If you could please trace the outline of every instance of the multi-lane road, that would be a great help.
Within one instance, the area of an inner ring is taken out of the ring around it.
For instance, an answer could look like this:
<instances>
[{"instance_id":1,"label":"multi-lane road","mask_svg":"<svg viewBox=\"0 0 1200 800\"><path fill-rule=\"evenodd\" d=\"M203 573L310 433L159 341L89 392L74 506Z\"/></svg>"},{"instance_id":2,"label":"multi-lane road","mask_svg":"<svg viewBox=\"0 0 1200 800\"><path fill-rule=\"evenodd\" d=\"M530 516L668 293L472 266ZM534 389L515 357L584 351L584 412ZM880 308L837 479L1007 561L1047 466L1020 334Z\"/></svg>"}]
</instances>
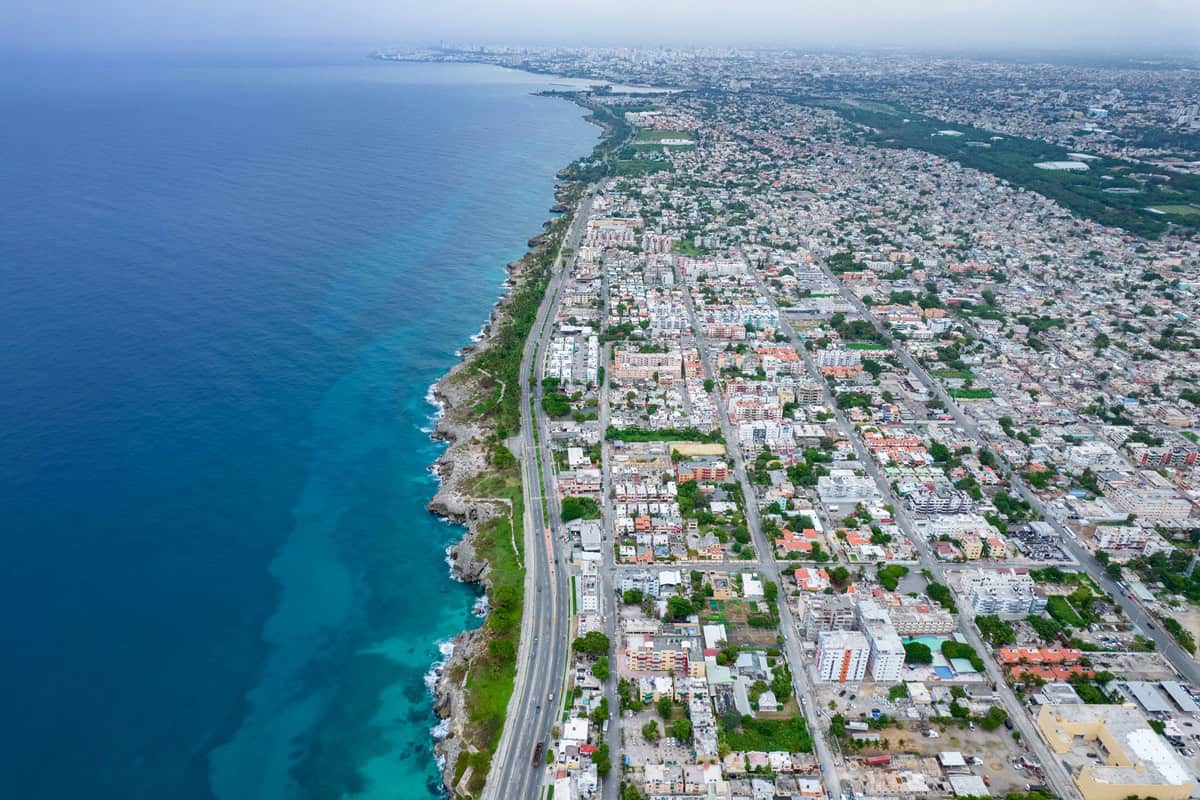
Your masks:
<instances>
[{"instance_id":1,"label":"multi-lane road","mask_svg":"<svg viewBox=\"0 0 1200 800\"><path fill-rule=\"evenodd\" d=\"M548 742L551 727L561 718L565 672L569 655L571 607L569 566L559 536L562 526L546 417L541 405L542 358L552 334L554 313L590 212L594 188L585 194L553 265L549 285L526 344L521 365L521 466L525 497L524 550L526 574L525 601L516 680L507 719L483 797L536 799L541 796L547 769L531 762L538 742ZM1076 560L1108 592L1183 677L1200 683L1200 668L1166 633L1154 627L1143 607L1120 590L1091 556L1046 509L1042 502L1002 459L996 460L1016 491L1053 525ZM820 384L838 423L854 447L859 462L895 509L896 522L916 545L920 566L939 582L950 585L913 521L840 408L812 359L780 309L781 330L790 338L812 379ZM789 604L784 597L779 605L785 652L792 669L795 693L811 726L815 750L830 798L843 797L837 762L820 723L820 709ZM1048 749L991 657L985 657L986 672L1011 719L1042 763L1047 782L1062 797L1077 800L1080 796L1067 771ZM747 523L759 558L756 566L768 581L781 582L772 544L763 533L756 499L735 432L722 402L717 402L718 418L737 479L743 490ZM600 573L602 613L606 635L616 642L619 614L609 493L610 469L608 447L603 448L604 559ZM992 442L933 378L898 343L891 351L941 401L963 431L981 445L992 448ZM714 363L686 286L682 291L706 377L715 380ZM605 689L611 715L607 739L617 757L621 745L620 712L613 680ZM846 300L881 334L887 334L878 320L826 267L821 267ZM988 651L965 607L959 613L959 627L975 650ZM601 430L607 426L609 401L607 385L600 388ZM603 781L603 798L616 800L617 780ZM759 280L760 291L775 306L773 295Z\"/></svg>"},{"instance_id":2,"label":"multi-lane road","mask_svg":"<svg viewBox=\"0 0 1200 800\"><path fill-rule=\"evenodd\" d=\"M553 724L559 719L563 700L563 683L570 643L570 582L565 558L561 555L556 533L561 530L560 504L553 486L552 459L546 434L548 427L541 405L542 356L553 332L553 319L563 281L569 272L589 215L594 190L589 188L579 205L551 269L550 282L525 345L520 368L521 411L520 456L525 507L524 530L525 596L515 682L506 721L482 797L492 799L539 798L546 767L532 764L536 744L547 741Z\"/></svg>"},{"instance_id":3,"label":"multi-lane road","mask_svg":"<svg viewBox=\"0 0 1200 800\"><path fill-rule=\"evenodd\" d=\"M1172 637L1153 622L1150 614L1141 603L1130 597L1105 573L1104 569L1054 515L1049 513L1044 503L996 450L995 444L962 409L943 387L897 342L892 341L892 349L902 364L932 393L940 400L960 428L978 443L992 450L998 469L1008 480L1016 492L1037 511L1039 515L1053 527L1072 556L1080 565L1113 599L1134 624L1138 626L1146 637L1154 641L1158 650L1178 673L1191 682L1200 684L1200 665L1174 641ZM822 266L823 273L837 286L841 294L866 321L870 322L878 333L886 336L887 332L862 301L841 282L826 266Z\"/></svg>"},{"instance_id":4,"label":"multi-lane road","mask_svg":"<svg viewBox=\"0 0 1200 800\"><path fill-rule=\"evenodd\" d=\"M854 427L849 423L814 361L775 301L773 296L756 273L760 291L780 313L780 329L788 336L812 380L822 386L825 402L833 411L840 428L854 447L857 460L876 484L877 489L895 509L895 518L902 531L915 543L921 567L938 582L950 586L939 563L932 555L924 538L916 532L914 521L902 503L893 494L890 485L863 444ZM976 651L982 653L987 675L995 687L1009 717L1041 761L1048 781L1060 797L1078 800L1080 796L1070 776L1041 739L1019 701L1008 686L982 640L968 612L962 607L958 613L959 628ZM836 285L842 285L830 274ZM864 318L874 320L867 313Z\"/></svg>"},{"instance_id":5,"label":"multi-lane road","mask_svg":"<svg viewBox=\"0 0 1200 800\"><path fill-rule=\"evenodd\" d=\"M809 727L828 796L840 800L842 789L834 756L819 722L817 711L819 706L812 682L809 678L799 642L799 629L795 622L785 593L778 602L785 652L792 672L794 693L800 703ZM762 531L755 490L748 477L736 431L729 420L725 404L717 398L718 419L733 465L735 474L743 493L747 524L759 559L758 563L747 567L757 567L765 578L782 587L778 566L774 558L773 543L768 541ZM690 293L685 285L683 296L702 361L705 377L717 383L713 360L698 320Z\"/></svg>"}]
</instances>

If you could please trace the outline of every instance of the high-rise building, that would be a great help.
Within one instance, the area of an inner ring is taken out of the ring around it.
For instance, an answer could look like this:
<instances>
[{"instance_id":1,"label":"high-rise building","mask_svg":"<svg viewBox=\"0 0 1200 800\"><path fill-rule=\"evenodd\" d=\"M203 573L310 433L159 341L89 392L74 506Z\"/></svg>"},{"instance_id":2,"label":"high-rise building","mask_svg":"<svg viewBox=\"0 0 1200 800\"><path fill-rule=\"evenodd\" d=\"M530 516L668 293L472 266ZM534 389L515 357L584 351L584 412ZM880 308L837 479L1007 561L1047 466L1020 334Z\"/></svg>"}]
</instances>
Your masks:
<instances>
[{"instance_id":1,"label":"high-rise building","mask_svg":"<svg viewBox=\"0 0 1200 800\"><path fill-rule=\"evenodd\" d=\"M826 631L819 635L816 661L818 679L822 681L843 683L862 681L865 676L870 653L870 647L864 635L857 631Z\"/></svg>"},{"instance_id":2,"label":"high-rise building","mask_svg":"<svg viewBox=\"0 0 1200 800\"><path fill-rule=\"evenodd\" d=\"M855 628L855 603L848 595L815 593L805 598L802 627L805 638L811 641L816 640L821 632L849 630Z\"/></svg>"},{"instance_id":3,"label":"high-rise building","mask_svg":"<svg viewBox=\"0 0 1200 800\"><path fill-rule=\"evenodd\" d=\"M895 683L901 680L905 656L904 648L887 611L873 600L864 600L859 603L858 611L861 628L870 647L869 666L872 678L877 683Z\"/></svg>"}]
</instances>

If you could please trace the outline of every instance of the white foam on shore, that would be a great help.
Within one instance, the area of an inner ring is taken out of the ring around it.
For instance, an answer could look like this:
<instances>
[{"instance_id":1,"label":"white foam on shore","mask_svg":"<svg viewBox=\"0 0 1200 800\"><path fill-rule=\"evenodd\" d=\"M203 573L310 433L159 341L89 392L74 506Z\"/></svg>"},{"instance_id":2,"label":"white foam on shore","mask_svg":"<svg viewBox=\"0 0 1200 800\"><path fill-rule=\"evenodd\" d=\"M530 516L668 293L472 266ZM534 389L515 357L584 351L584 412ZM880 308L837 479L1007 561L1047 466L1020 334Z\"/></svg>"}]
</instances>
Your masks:
<instances>
[{"instance_id":1,"label":"white foam on shore","mask_svg":"<svg viewBox=\"0 0 1200 800\"><path fill-rule=\"evenodd\" d=\"M448 545L445 550L446 555L444 560L448 567L450 578L454 581L460 583L464 583L463 579L457 574L454 568L455 563L451 553L453 545Z\"/></svg>"},{"instance_id":2,"label":"white foam on shore","mask_svg":"<svg viewBox=\"0 0 1200 800\"><path fill-rule=\"evenodd\" d=\"M486 593L479 596L473 606L472 611L473 615L479 618L486 618L490 608L488 597Z\"/></svg>"},{"instance_id":3,"label":"white foam on shore","mask_svg":"<svg viewBox=\"0 0 1200 800\"><path fill-rule=\"evenodd\" d=\"M431 695L435 695L438 681L446 665L453 654L454 650L454 644L452 640L446 640L438 643L438 648L441 658L435 662L423 677L424 682Z\"/></svg>"},{"instance_id":4,"label":"white foam on shore","mask_svg":"<svg viewBox=\"0 0 1200 800\"><path fill-rule=\"evenodd\" d=\"M448 735L450 726L450 718L440 720L435 726L430 727L430 734L435 741L443 740ZM438 758L438 765L439 773L444 767L441 755Z\"/></svg>"},{"instance_id":5,"label":"white foam on shore","mask_svg":"<svg viewBox=\"0 0 1200 800\"><path fill-rule=\"evenodd\" d=\"M445 405L436 395L436 391L437 381L429 386L424 398L427 403L435 409L428 418L428 424L420 428L423 433L432 434L445 412Z\"/></svg>"}]
</instances>

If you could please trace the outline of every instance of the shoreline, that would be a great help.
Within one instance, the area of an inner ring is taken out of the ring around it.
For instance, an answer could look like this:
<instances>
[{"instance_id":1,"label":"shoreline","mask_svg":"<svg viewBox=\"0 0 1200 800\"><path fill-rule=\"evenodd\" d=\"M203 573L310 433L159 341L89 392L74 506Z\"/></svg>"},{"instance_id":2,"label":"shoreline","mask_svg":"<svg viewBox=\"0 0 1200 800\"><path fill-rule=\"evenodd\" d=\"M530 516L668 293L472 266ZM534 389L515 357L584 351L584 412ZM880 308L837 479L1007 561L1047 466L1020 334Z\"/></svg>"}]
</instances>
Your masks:
<instances>
[{"instance_id":1,"label":"shoreline","mask_svg":"<svg viewBox=\"0 0 1200 800\"><path fill-rule=\"evenodd\" d=\"M491 637L487 628L492 611L493 565L486 554L481 529L489 523L507 522L510 514L516 516L515 503L501 498L474 498L471 485L493 477L504 479L505 468L494 465L496 447L508 454L497 434L516 435L519 431L503 431L493 418L472 413L481 399L497 390L490 375L482 378L476 362L498 344L502 327L513 321L513 307L518 288L525 282L539 280L540 258L557 247L558 232L565 228L560 221L572 219L578 207L583 182L569 173L575 161L558 170L554 205L540 231L529 240L525 255L507 265L503 289L481 329L458 352L459 360L429 389L428 398L436 410L430 438L447 443L447 448L430 467L438 479L438 490L426 506L431 513L467 528L461 540L446 549L451 579L481 586L484 626L462 631L440 646L446 657L433 666L433 707L440 721L432 733L441 734L433 747L444 787L451 796L472 792L469 786L480 787L487 776L474 774L477 751L472 742L472 718L467 695L467 679L475 659L484 653ZM571 96L557 95L585 109L584 120L601 128L600 139L590 155L593 159L610 147L615 127L597 117L585 94ZM524 492L518 473L516 492ZM539 304L544 294L544 286L535 298ZM486 753L486 766L490 768L490 753ZM519 339L523 347L528 333Z\"/></svg>"}]
</instances>

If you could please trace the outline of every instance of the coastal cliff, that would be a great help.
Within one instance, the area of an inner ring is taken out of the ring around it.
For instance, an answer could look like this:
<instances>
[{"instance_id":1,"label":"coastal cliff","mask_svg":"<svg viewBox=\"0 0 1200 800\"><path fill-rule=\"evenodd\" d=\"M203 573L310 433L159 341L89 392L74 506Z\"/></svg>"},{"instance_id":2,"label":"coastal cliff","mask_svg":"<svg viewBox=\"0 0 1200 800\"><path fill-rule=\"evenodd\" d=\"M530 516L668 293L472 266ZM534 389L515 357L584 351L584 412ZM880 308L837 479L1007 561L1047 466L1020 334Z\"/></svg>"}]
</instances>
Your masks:
<instances>
[{"instance_id":1,"label":"coastal cliff","mask_svg":"<svg viewBox=\"0 0 1200 800\"><path fill-rule=\"evenodd\" d=\"M462 360L433 387L433 395L442 410L433 436L449 444L433 468L441 484L428 510L466 526L466 534L447 554L452 573L463 581L481 584L487 597L487 619L480 628L457 635L434 687L436 712L443 720L435 747L444 785L453 796L474 797L482 791L503 728L516 671L524 588L524 497L519 463L507 444L520 433L520 366L524 347L549 282L551 267L576 211L586 183L607 174L607 157L629 138L629 128L620 117L576 94L570 98L590 113L584 118L602 128L602 137L590 155L560 170L553 211L560 214L543 224L543 231L529 240L529 251L508 266L507 292L500 298L475 342L461 350Z\"/></svg>"},{"instance_id":2,"label":"coastal cliff","mask_svg":"<svg viewBox=\"0 0 1200 800\"><path fill-rule=\"evenodd\" d=\"M456 635L448 658L441 666L434 689L436 713L443 719L441 739L435 745L445 787L455 796L476 796L481 789L503 726L503 710L511 694L516 665L524 575L521 563L523 498L517 458L505 446L505 437L520 429L515 421L520 393L516 370L527 331L522 323L544 294L546 276L565 225L555 219L546 232L533 238L528 254L508 266L510 291L500 299L475 343L463 349L462 360L432 388L441 412L433 436L449 445L433 467L440 480L440 488L428 506L430 511L467 527L463 539L448 549L447 559L455 578L484 587L489 617L481 628ZM576 202L572 193L559 192L559 201Z\"/></svg>"}]
</instances>

